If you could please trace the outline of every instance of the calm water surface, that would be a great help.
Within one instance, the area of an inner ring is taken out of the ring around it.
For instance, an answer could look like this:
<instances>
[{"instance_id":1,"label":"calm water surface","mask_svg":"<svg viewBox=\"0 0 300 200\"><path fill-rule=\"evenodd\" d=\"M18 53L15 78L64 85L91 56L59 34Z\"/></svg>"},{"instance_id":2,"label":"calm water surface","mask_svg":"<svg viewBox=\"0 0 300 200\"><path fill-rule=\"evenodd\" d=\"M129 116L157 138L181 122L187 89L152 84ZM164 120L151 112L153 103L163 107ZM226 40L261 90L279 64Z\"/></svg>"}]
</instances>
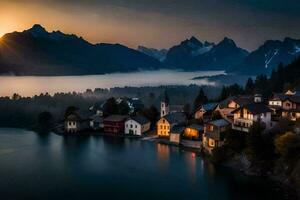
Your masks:
<instances>
[{"instance_id":1,"label":"calm water surface","mask_svg":"<svg viewBox=\"0 0 300 200\"><path fill-rule=\"evenodd\" d=\"M268 181L243 176L226 168L217 168L198 157L193 157L192 153L182 151L177 148L134 139L95 137L63 137L53 134L42 136L33 132L16 129L0 129L0 198L4 200L9 199L128 199L211 199L230 200L234 199L249 200L270 199L275 200L284 199L283 193Z\"/></svg>"},{"instance_id":2,"label":"calm water surface","mask_svg":"<svg viewBox=\"0 0 300 200\"><path fill-rule=\"evenodd\" d=\"M23 96L32 96L47 92L51 94L58 92L83 92L88 88L92 89L97 88L106 88L130 86L148 86L171 85L187 85L191 84L204 85L213 85L216 83L211 82L206 79L192 80L194 77L219 75L225 73L222 71L207 71L189 72L185 72L166 70L159 70L157 71L148 71L128 73L117 73L102 75L76 76L55 76L49 77L27 76L22 77L10 76L0 76L0 96L10 96L14 93L20 94Z\"/></svg>"}]
</instances>

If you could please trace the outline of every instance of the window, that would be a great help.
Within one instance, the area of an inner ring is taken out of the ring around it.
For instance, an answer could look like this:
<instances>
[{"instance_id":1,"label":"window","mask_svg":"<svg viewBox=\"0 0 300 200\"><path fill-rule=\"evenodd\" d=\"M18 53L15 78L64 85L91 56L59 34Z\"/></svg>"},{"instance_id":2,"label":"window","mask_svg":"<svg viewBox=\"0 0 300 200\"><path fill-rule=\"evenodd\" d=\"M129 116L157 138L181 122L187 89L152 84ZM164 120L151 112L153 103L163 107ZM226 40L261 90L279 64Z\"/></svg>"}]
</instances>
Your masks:
<instances>
[{"instance_id":1,"label":"window","mask_svg":"<svg viewBox=\"0 0 300 200\"><path fill-rule=\"evenodd\" d=\"M163 129L163 126L161 124L160 129Z\"/></svg>"},{"instance_id":2,"label":"window","mask_svg":"<svg viewBox=\"0 0 300 200\"><path fill-rule=\"evenodd\" d=\"M165 120L163 118L163 123L165 123Z\"/></svg>"},{"instance_id":3,"label":"window","mask_svg":"<svg viewBox=\"0 0 300 200\"><path fill-rule=\"evenodd\" d=\"M207 128L209 131L213 131L213 126L212 125L208 125Z\"/></svg>"},{"instance_id":4,"label":"window","mask_svg":"<svg viewBox=\"0 0 300 200\"><path fill-rule=\"evenodd\" d=\"M135 125L135 128L137 128L137 125Z\"/></svg>"},{"instance_id":5,"label":"window","mask_svg":"<svg viewBox=\"0 0 300 200\"><path fill-rule=\"evenodd\" d=\"M213 139L209 139L208 142L209 147L215 147L215 141Z\"/></svg>"},{"instance_id":6,"label":"window","mask_svg":"<svg viewBox=\"0 0 300 200\"><path fill-rule=\"evenodd\" d=\"M130 128L133 128L133 126L134 125L130 124Z\"/></svg>"}]
</instances>

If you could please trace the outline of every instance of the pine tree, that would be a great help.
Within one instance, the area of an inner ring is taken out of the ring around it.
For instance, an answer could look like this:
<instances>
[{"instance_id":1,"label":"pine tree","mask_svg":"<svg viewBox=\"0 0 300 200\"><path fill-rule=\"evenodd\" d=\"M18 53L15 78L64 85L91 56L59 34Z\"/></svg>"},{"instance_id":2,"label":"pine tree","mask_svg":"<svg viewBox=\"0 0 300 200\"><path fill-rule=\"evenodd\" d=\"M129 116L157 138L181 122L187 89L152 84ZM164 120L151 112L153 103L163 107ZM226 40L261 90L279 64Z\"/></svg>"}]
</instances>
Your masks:
<instances>
[{"instance_id":1,"label":"pine tree","mask_svg":"<svg viewBox=\"0 0 300 200\"><path fill-rule=\"evenodd\" d=\"M254 86L255 88L254 83L252 79L253 78L249 78L247 81L245 88L246 95L247 94L252 94L254 90Z\"/></svg>"},{"instance_id":2,"label":"pine tree","mask_svg":"<svg viewBox=\"0 0 300 200\"><path fill-rule=\"evenodd\" d=\"M195 100L194 103L194 108L195 110L201 106L202 104L206 104L208 101L208 99L204 92L202 88L201 88L198 95Z\"/></svg>"}]
</instances>

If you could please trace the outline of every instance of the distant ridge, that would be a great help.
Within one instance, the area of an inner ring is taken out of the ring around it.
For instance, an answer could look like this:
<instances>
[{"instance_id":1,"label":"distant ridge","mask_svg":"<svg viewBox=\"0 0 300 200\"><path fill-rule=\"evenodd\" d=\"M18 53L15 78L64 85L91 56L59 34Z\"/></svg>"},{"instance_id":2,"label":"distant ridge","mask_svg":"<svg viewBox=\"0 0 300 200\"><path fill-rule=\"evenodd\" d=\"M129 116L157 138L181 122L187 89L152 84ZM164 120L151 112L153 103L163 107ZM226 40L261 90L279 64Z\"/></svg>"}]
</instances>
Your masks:
<instances>
[{"instance_id":1,"label":"distant ridge","mask_svg":"<svg viewBox=\"0 0 300 200\"><path fill-rule=\"evenodd\" d=\"M1 73L10 73L18 75L70 75L93 74L99 74L117 72L122 72L135 71L141 69L157 69L161 67L161 63L155 59L140 52L119 44L91 44L82 38L72 34L65 34L59 31L48 32L40 25L36 24L31 28L22 32L15 32L6 34L2 37L0 45L0 55Z\"/></svg>"},{"instance_id":2,"label":"distant ridge","mask_svg":"<svg viewBox=\"0 0 300 200\"><path fill-rule=\"evenodd\" d=\"M42 25L36 24L29 29L22 32L15 32L6 34L1 38L0 47L0 74L29 75L71 75L100 74L118 72L128 72L142 70L154 70L163 68L172 69L179 69L187 71L210 70L223 70L227 72L252 75L261 74L270 74L280 63L287 64L300 56L300 40L293 39L287 37L283 41L277 40L269 40L255 50L251 52L237 46L233 39L226 37L218 43L214 43L206 41L201 41L193 36L168 49L157 49L140 46L135 50L120 44L108 44L102 43L96 44L92 44L82 38L72 34L66 34L60 31L56 31L48 32Z\"/></svg>"}]
</instances>

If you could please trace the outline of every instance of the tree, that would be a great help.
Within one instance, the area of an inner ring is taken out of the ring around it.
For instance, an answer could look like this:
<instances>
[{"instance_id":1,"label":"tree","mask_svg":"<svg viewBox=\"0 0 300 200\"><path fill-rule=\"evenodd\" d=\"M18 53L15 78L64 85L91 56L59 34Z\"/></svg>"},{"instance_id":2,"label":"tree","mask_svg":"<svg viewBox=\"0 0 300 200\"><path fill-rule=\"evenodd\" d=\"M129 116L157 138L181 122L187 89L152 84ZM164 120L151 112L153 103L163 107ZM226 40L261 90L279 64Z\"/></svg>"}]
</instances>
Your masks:
<instances>
[{"instance_id":1,"label":"tree","mask_svg":"<svg viewBox=\"0 0 300 200\"><path fill-rule=\"evenodd\" d=\"M103 111L105 116L111 115L114 114L118 114L119 109L118 108L117 102L116 102L115 98L112 97L112 98L107 99L107 100L103 107Z\"/></svg>"},{"instance_id":2,"label":"tree","mask_svg":"<svg viewBox=\"0 0 300 200\"><path fill-rule=\"evenodd\" d=\"M170 99L166 90L164 93L164 101L167 105L168 104L170 103Z\"/></svg>"},{"instance_id":3,"label":"tree","mask_svg":"<svg viewBox=\"0 0 300 200\"><path fill-rule=\"evenodd\" d=\"M189 117L191 113L191 107L189 103L188 103L184 105L183 110L183 111L187 117Z\"/></svg>"},{"instance_id":4,"label":"tree","mask_svg":"<svg viewBox=\"0 0 300 200\"><path fill-rule=\"evenodd\" d=\"M208 101L208 99L204 92L202 88L201 88L199 92L197 97L196 98L194 102L194 110L195 110L201 106L202 105L207 103Z\"/></svg>"},{"instance_id":5,"label":"tree","mask_svg":"<svg viewBox=\"0 0 300 200\"><path fill-rule=\"evenodd\" d=\"M158 119L160 114L158 110L155 108L157 107L151 106L148 108L146 108L139 112L139 114L143 115L144 116L149 120L150 120L152 126L156 126L155 125Z\"/></svg>"},{"instance_id":6,"label":"tree","mask_svg":"<svg viewBox=\"0 0 300 200\"><path fill-rule=\"evenodd\" d=\"M249 78L247 81L245 88L246 95L247 94L252 94L254 90L254 86L255 88L254 83L252 79L253 78Z\"/></svg>"},{"instance_id":7,"label":"tree","mask_svg":"<svg viewBox=\"0 0 300 200\"><path fill-rule=\"evenodd\" d=\"M21 99L21 95L20 95L16 93L14 93L12 97L12 100L17 100Z\"/></svg>"},{"instance_id":8,"label":"tree","mask_svg":"<svg viewBox=\"0 0 300 200\"><path fill-rule=\"evenodd\" d=\"M64 117L66 118L71 114L79 110L77 107L73 106L69 106L69 108L68 106L65 112Z\"/></svg>"},{"instance_id":9,"label":"tree","mask_svg":"<svg viewBox=\"0 0 300 200\"><path fill-rule=\"evenodd\" d=\"M122 101L118 106L118 113L122 115L128 115L130 110L130 109L126 101Z\"/></svg>"},{"instance_id":10,"label":"tree","mask_svg":"<svg viewBox=\"0 0 300 200\"><path fill-rule=\"evenodd\" d=\"M260 123L254 123L250 129L249 133L246 138L246 153L249 160L254 161L260 160L260 157L263 151L263 142L262 133L264 129Z\"/></svg>"},{"instance_id":11,"label":"tree","mask_svg":"<svg viewBox=\"0 0 300 200\"><path fill-rule=\"evenodd\" d=\"M280 154L284 160L288 162L290 165L294 161L300 158L299 151L300 153L300 136L295 134L291 132L288 132L276 138L274 142L276 148L276 152Z\"/></svg>"}]
</instances>

